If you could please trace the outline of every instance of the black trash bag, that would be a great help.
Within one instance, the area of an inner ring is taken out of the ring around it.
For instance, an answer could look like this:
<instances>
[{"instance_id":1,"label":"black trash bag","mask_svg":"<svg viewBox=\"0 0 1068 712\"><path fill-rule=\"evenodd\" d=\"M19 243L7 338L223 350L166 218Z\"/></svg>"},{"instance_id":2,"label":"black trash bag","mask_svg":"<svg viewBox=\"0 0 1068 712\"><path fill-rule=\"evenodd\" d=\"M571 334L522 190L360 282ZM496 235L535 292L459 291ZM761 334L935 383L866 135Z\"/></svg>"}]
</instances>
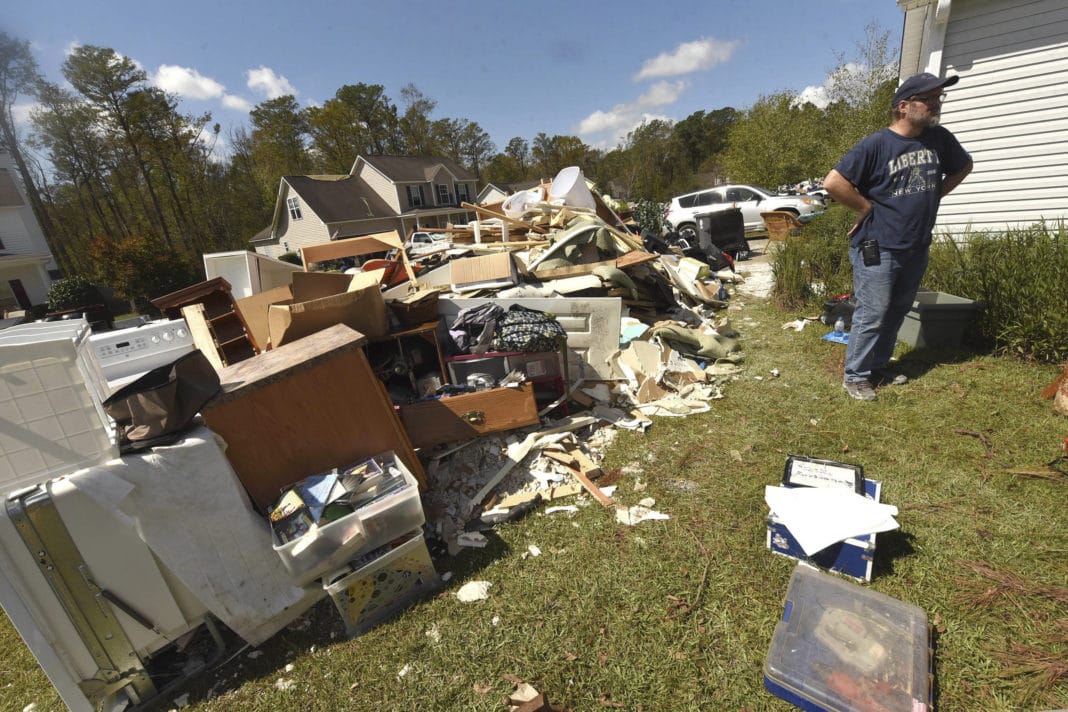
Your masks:
<instances>
[{"instance_id":1,"label":"black trash bag","mask_svg":"<svg viewBox=\"0 0 1068 712\"><path fill-rule=\"evenodd\" d=\"M850 331L856 303L855 299L852 293L847 293L833 298L824 304L824 312L820 317L820 321L827 325L833 325L840 317L844 323L845 331Z\"/></svg>"},{"instance_id":2,"label":"black trash bag","mask_svg":"<svg viewBox=\"0 0 1068 712\"><path fill-rule=\"evenodd\" d=\"M500 306L487 302L459 312L455 320L448 328L449 338L443 342L449 356L457 355L481 353L491 350L497 322L504 311Z\"/></svg>"}]
</instances>

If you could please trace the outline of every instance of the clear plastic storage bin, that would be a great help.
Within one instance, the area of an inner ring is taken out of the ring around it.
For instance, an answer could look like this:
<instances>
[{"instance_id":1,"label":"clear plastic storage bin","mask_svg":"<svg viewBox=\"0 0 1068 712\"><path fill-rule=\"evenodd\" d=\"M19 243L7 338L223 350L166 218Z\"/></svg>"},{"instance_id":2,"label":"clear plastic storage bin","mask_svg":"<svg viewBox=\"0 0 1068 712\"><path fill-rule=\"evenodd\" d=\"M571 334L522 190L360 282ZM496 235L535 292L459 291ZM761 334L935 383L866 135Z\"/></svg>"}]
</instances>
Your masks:
<instances>
[{"instance_id":1,"label":"clear plastic storage bin","mask_svg":"<svg viewBox=\"0 0 1068 712\"><path fill-rule=\"evenodd\" d=\"M439 587L440 579L434 568L421 531L413 531L405 541L366 562L358 561L352 564L357 567L349 573L342 570L324 582L324 588L333 600L350 636L360 635L412 603L420 596Z\"/></svg>"},{"instance_id":2,"label":"clear plastic storage bin","mask_svg":"<svg viewBox=\"0 0 1068 712\"><path fill-rule=\"evenodd\" d=\"M801 564L795 569L787 591L782 619L777 623L764 669L765 688L804 710L907 712L923 712L931 707L931 666L930 633L926 613L917 607Z\"/></svg>"},{"instance_id":3,"label":"clear plastic storage bin","mask_svg":"<svg viewBox=\"0 0 1068 712\"><path fill-rule=\"evenodd\" d=\"M300 586L340 567L363 551L371 550L423 525L425 518L419 495L417 480L396 456L391 452L374 458L385 469L395 467L400 470L407 484L404 488L372 501L345 516L314 529L308 533L284 544L274 543L274 548L286 568Z\"/></svg>"}]
</instances>

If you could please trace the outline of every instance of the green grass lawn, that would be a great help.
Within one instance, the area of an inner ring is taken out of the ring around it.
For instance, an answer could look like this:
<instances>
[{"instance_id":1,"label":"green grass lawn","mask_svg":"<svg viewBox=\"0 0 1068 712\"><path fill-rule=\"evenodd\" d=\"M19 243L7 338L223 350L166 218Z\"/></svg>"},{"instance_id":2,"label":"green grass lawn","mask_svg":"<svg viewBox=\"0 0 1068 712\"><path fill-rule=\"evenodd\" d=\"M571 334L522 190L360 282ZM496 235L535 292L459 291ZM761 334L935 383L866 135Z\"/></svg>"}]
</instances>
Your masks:
<instances>
[{"instance_id":1,"label":"green grass lawn","mask_svg":"<svg viewBox=\"0 0 1068 712\"><path fill-rule=\"evenodd\" d=\"M650 496L671 519L628 527L616 523L613 512L593 503L573 515L534 515L496 529L487 548L437 562L439 571L454 573L444 590L359 638L348 640L329 600L267 642L254 660L244 653L189 685L189 710L501 710L518 677L572 710L792 710L763 689L762 667L794 562L766 552L764 486L779 482L788 453L862 464L868 477L883 481L882 501L899 506L901 530L879 536L872 589L921 607L934 625L937 710L1042 710L1068 707L1068 550L1065 477L1045 466L1059 457L1068 422L1037 396L1060 369L970 353L904 352L900 366L914 379L907 386L882 389L877 403L852 402L839 386L844 348L818 339L827 329L816 323L799 334L780 327L797 316L755 301L730 312L747 354L744 374L728 383L708 414L656 420L646 434L621 433L608 451L603 469L618 476L616 499L626 506ZM61 708L57 695L7 621L1 627L0 709L17 710L34 701L38 710ZM468 579L492 581L489 600L464 605L451 594ZM542 549L539 557L522 556L531 543Z\"/></svg>"}]
</instances>

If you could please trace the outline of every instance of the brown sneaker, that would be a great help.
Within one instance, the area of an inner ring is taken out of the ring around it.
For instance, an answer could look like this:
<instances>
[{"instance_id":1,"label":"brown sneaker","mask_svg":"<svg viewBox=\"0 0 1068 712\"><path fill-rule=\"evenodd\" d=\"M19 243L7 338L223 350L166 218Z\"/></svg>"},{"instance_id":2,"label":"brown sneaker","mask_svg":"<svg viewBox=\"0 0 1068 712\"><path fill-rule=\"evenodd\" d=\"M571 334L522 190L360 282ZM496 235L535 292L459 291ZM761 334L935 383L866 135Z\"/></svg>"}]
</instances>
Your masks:
<instances>
[{"instance_id":1,"label":"brown sneaker","mask_svg":"<svg viewBox=\"0 0 1068 712\"><path fill-rule=\"evenodd\" d=\"M852 399L866 401L873 401L877 400L877 396L871 384L868 380L861 380L857 381L843 381L843 387Z\"/></svg>"}]
</instances>

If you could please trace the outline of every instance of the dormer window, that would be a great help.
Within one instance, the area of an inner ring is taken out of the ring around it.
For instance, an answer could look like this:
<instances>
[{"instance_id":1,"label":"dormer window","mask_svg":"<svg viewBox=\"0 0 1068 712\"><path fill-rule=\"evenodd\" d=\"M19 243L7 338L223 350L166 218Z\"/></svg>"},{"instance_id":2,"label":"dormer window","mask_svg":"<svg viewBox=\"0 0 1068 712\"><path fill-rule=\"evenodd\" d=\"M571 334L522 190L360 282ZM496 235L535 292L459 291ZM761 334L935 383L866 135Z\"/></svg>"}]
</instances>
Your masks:
<instances>
[{"instance_id":1,"label":"dormer window","mask_svg":"<svg viewBox=\"0 0 1068 712\"><path fill-rule=\"evenodd\" d=\"M302 216L299 199L296 197L291 197L287 199L287 203L290 219L294 221L301 220Z\"/></svg>"},{"instance_id":2,"label":"dormer window","mask_svg":"<svg viewBox=\"0 0 1068 712\"><path fill-rule=\"evenodd\" d=\"M420 207L424 204L423 185L407 185L406 189L409 206L413 208Z\"/></svg>"},{"instance_id":3,"label":"dormer window","mask_svg":"<svg viewBox=\"0 0 1068 712\"><path fill-rule=\"evenodd\" d=\"M447 185L443 184L437 184L436 187L437 191L438 203L440 205L445 205L450 203L450 193Z\"/></svg>"},{"instance_id":4,"label":"dormer window","mask_svg":"<svg viewBox=\"0 0 1068 712\"><path fill-rule=\"evenodd\" d=\"M455 188L458 202L470 202L470 199L468 191L468 187L466 183L456 183Z\"/></svg>"}]
</instances>

